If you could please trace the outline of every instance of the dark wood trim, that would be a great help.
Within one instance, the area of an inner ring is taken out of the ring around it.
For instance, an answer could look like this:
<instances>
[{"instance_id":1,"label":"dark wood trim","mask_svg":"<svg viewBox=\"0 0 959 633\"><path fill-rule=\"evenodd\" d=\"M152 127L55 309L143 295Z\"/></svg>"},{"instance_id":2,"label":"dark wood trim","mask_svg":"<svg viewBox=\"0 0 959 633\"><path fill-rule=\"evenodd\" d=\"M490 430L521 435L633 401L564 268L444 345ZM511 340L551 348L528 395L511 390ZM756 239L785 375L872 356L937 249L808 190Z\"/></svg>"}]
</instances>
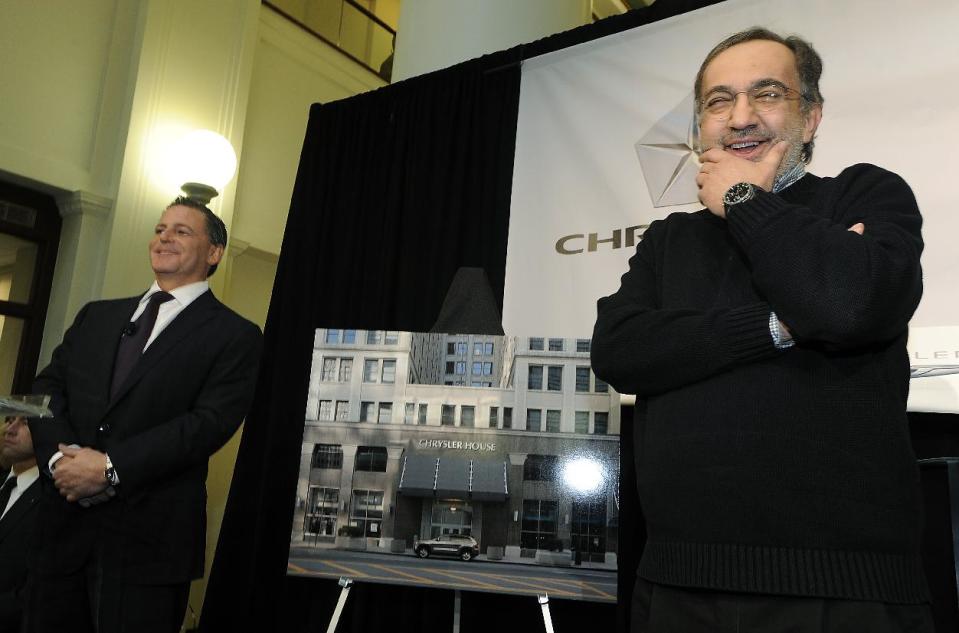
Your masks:
<instances>
[{"instance_id":1,"label":"dark wood trim","mask_svg":"<svg viewBox=\"0 0 959 633\"><path fill-rule=\"evenodd\" d=\"M300 28L306 31L320 40L347 58L358 64L378 77L382 79L377 69L373 69L362 60L354 56L331 41L299 20L274 5L268 0L262 0L262 4L281 16L293 23Z\"/></svg>"},{"instance_id":2,"label":"dark wood trim","mask_svg":"<svg viewBox=\"0 0 959 633\"><path fill-rule=\"evenodd\" d=\"M62 220L56 203L52 196L17 185L0 181L0 198L13 203L34 209L37 213L36 223L32 228L0 220L0 232L8 234L37 244L37 250L28 302L24 303L0 301L0 315L23 320L24 324L11 388L14 392L29 393L36 373L58 251Z\"/></svg>"}]
</instances>

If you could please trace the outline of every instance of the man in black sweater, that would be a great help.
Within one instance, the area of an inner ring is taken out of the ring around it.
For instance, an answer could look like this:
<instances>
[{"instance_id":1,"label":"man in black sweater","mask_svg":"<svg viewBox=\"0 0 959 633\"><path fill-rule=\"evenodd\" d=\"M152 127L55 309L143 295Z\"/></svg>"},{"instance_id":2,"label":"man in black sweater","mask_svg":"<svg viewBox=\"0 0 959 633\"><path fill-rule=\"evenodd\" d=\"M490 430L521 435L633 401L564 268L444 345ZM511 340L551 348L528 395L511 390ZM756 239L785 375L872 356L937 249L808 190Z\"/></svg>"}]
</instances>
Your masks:
<instances>
[{"instance_id":1,"label":"man in black sweater","mask_svg":"<svg viewBox=\"0 0 959 633\"><path fill-rule=\"evenodd\" d=\"M856 164L832 179L805 173L822 113L821 59L807 42L756 28L736 34L713 48L697 74L695 91L701 147L700 199L706 208L696 213L676 213L649 226L615 295L601 299L591 347L594 372L619 390L647 400L647 416L637 433L636 462L640 498L648 533L633 601L633 628L639 631L933 631L920 555L921 503L905 413L908 390L907 324L921 297L921 217L911 190L899 176L872 165Z\"/></svg>"}]
</instances>

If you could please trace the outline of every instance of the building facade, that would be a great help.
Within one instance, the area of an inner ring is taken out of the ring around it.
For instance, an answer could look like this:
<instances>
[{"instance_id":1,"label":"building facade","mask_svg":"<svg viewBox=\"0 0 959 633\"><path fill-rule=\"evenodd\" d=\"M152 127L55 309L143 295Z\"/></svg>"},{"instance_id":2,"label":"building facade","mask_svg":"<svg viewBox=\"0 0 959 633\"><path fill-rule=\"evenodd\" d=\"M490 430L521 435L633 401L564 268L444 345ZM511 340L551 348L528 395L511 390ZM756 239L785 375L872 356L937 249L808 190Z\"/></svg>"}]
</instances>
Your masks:
<instances>
[{"instance_id":1,"label":"building facade","mask_svg":"<svg viewBox=\"0 0 959 633\"><path fill-rule=\"evenodd\" d=\"M482 553L510 559L535 558L537 550L577 550L584 561L615 564L618 476L619 397L589 370L589 339L534 338L428 334L382 331L318 329L315 337L292 544L337 547L337 534L365 535L370 547L394 552L409 550L415 541L449 533L473 535Z\"/></svg>"}]
</instances>

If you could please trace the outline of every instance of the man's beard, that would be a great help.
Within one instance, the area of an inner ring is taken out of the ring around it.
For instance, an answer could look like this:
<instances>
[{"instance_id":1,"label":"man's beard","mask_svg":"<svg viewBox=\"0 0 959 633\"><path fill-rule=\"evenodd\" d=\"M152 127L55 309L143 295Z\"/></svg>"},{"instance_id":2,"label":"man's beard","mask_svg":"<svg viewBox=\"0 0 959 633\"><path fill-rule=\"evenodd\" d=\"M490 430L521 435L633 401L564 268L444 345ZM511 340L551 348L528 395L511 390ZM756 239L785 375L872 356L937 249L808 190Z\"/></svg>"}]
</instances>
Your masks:
<instances>
[{"instance_id":1,"label":"man's beard","mask_svg":"<svg viewBox=\"0 0 959 633\"><path fill-rule=\"evenodd\" d=\"M713 147L724 148L740 140L747 138L761 138L769 142L770 146L778 140L786 141L790 145L778 167L773 182L777 182L803 160L803 144L804 124L802 118L788 126L779 134L774 134L759 126L754 126L724 135ZM757 162L763 158L755 158Z\"/></svg>"}]
</instances>

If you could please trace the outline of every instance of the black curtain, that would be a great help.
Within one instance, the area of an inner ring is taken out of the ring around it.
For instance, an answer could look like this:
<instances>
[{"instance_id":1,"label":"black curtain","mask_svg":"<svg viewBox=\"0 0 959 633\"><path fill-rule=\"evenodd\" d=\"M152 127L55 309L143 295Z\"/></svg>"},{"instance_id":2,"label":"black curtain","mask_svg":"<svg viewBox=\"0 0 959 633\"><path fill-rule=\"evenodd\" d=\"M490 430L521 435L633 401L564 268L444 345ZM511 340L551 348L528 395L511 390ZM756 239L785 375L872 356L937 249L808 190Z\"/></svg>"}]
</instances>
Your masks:
<instances>
[{"instance_id":1,"label":"black curtain","mask_svg":"<svg viewBox=\"0 0 959 633\"><path fill-rule=\"evenodd\" d=\"M340 591L335 582L286 576L286 568L315 327L429 331L436 319L451 281L460 267L484 268L501 309L516 126L522 60L706 6L718 0L672 0L344 100L311 107L267 322L264 354L254 404L247 419L201 619L202 631L324 631ZM354 587L338 631L449 631L454 614L451 590L360 584ZM633 428L628 422L631 412L623 410L619 603L627 606L634 572L644 539L632 472ZM461 631L541 629L541 614L534 598L463 592ZM628 609L606 604L552 600L551 609L559 631L582 627L603 630L628 630Z\"/></svg>"}]
</instances>

